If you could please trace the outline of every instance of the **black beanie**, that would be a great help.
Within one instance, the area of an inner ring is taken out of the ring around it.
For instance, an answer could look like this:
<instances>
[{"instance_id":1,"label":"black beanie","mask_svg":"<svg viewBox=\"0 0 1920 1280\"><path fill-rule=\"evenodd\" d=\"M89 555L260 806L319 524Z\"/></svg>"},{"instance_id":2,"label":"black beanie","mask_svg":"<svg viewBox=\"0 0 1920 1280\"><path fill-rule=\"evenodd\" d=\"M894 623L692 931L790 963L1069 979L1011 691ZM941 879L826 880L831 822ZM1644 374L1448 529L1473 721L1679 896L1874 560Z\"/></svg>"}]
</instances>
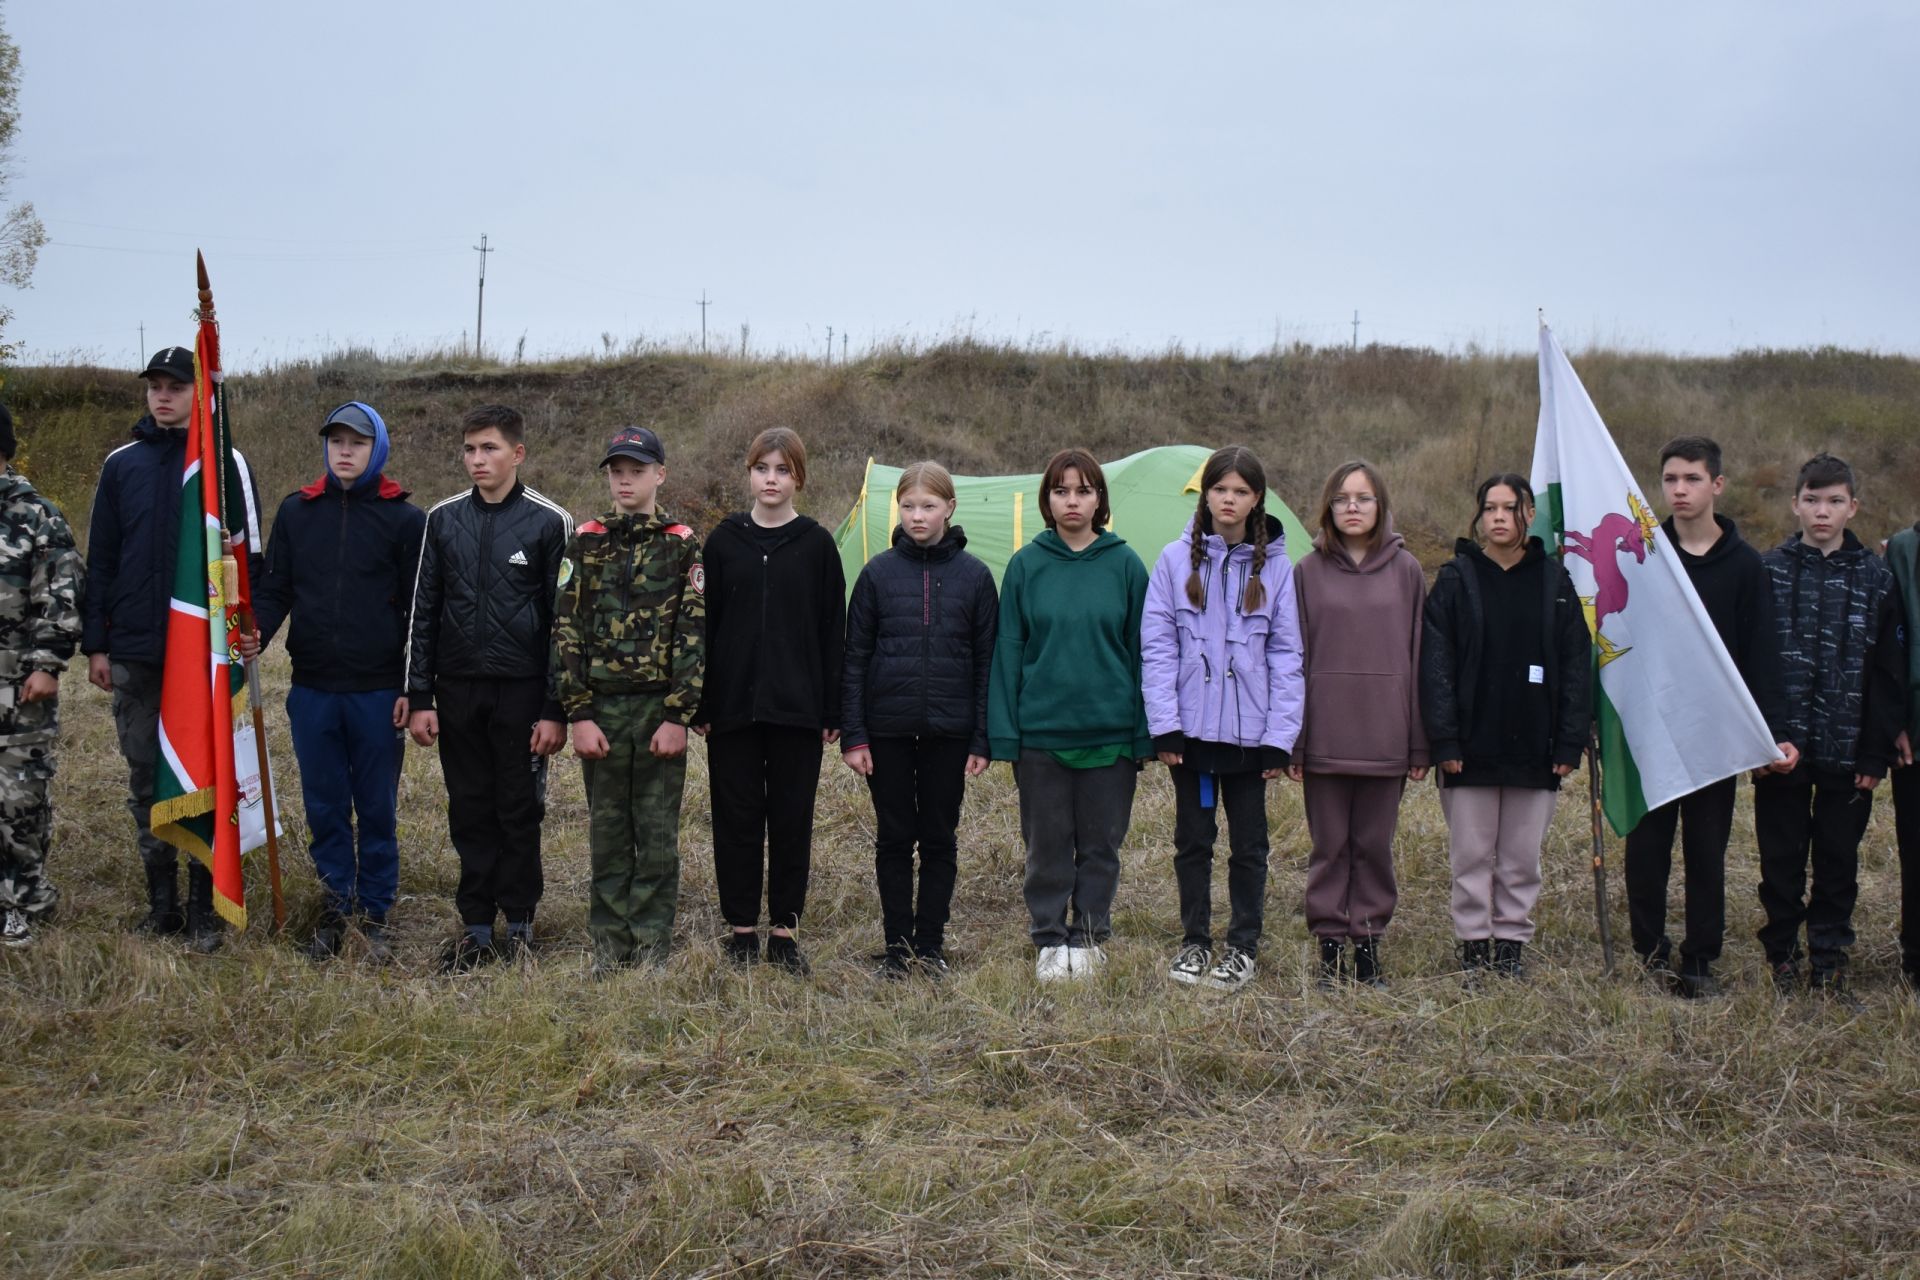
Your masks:
<instances>
[{"instance_id":1,"label":"black beanie","mask_svg":"<svg viewBox=\"0 0 1920 1280\"><path fill-rule=\"evenodd\" d=\"M12 460L16 452L16 440L11 413L5 405L0 405L0 453L8 461Z\"/></svg>"}]
</instances>

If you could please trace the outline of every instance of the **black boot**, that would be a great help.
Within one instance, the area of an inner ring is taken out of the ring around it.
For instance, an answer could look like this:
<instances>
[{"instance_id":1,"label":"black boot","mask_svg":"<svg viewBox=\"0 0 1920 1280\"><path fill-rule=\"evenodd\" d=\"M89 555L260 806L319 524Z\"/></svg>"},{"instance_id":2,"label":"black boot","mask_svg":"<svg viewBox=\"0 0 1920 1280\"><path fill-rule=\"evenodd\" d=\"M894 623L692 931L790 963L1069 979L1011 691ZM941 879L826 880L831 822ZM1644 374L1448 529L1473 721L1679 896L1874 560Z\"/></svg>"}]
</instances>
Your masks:
<instances>
[{"instance_id":1,"label":"black boot","mask_svg":"<svg viewBox=\"0 0 1920 1280\"><path fill-rule=\"evenodd\" d=\"M1356 982L1377 989L1383 989L1388 985L1380 972L1379 957L1379 938L1356 938L1353 943L1354 973Z\"/></svg>"},{"instance_id":2,"label":"black boot","mask_svg":"<svg viewBox=\"0 0 1920 1280\"><path fill-rule=\"evenodd\" d=\"M1320 938L1319 943L1319 973L1316 985L1323 991L1333 990L1344 978L1344 941L1336 938Z\"/></svg>"},{"instance_id":3,"label":"black boot","mask_svg":"<svg viewBox=\"0 0 1920 1280\"><path fill-rule=\"evenodd\" d=\"M1458 947L1464 986L1470 990L1478 988L1482 975L1491 965L1491 941L1487 939L1461 940Z\"/></svg>"},{"instance_id":4,"label":"black boot","mask_svg":"<svg viewBox=\"0 0 1920 1280\"><path fill-rule=\"evenodd\" d=\"M150 908L149 914L134 927L136 932L152 936L178 935L185 928L179 900L177 867L172 864L163 867L150 866L145 867Z\"/></svg>"},{"instance_id":5,"label":"black boot","mask_svg":"<svg viewBox=\"0 0 1920 1280\"><path fill-rule=\"evenodd\" d=\"M306 948L307 957L316 962L324 962L337 956L342 948L348 922L340 913L330 910L323 914Z\"/></svg>"},{"instance_id":6,"label":"black boot","mask_svg":"<svg viewBox=\"0 0 1920 1280\"><path fill-rule=\"evenodd\" d=\"M197 861L190 861L188 871L188 899L186 913L186 928L189 949L204 954L210 954L218 950L223 944L222 924L213 907L213 884L211 872Z\"/></svg>"},{"instance_id":7,"label":"black boot","mask_svg":"<svg viewBox=\"0 0 1920 1280\"><path fill-rule=\"evenodd\" d=\"M1526 974L1523 958L1524 944L1515 940L1496 939L1493 945L1493 967L1501 976L1517 979L1524 978Z\"/></svg>"}]
</instances>

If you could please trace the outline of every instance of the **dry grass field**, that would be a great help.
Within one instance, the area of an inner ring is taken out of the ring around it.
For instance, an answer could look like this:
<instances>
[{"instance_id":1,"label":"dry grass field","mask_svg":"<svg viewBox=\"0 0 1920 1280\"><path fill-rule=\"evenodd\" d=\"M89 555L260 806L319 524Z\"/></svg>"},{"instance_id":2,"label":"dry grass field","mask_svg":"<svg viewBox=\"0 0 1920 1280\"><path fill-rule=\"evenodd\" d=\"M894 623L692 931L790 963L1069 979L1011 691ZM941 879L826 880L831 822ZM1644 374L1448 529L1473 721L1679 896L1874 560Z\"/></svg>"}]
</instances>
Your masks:
<instances>
[{"instance_id":1,"label":"dry grass field","mask_svg":"<svg viewBox=\"0 0 1920 1280\"><path fill-rule=\"evenodd\" d=\"M558 760L549 807L543 941L531 962L452 980L432 975L456 876L434 753L411 749L403 785L399 963L311 965L294 951L318 907L297 803L286 811L291 940L257 927L211 958L129 935L141 893L106 700L69 672L54 859L62 912L31 949L0 955L0 1271L10 1275L482 1277L541 1276L1920 1276L1920 1008L1897 985L1897 866L1884 794L1863 851L1857 1010L1772 996L1754 939L1756 871L1745 792L1729 870L1728 999L1692 1007L1658 993L1630 969L1602 976L1588 869L1585 781L1569 786L1550 836L1534 977L1464 993L1451 970L1444 827L1431 789L1411 788L1400 826L1401 908L1385 946L1389 991L1316 993L1299 909L1307 841L1296 787L1276 783L1266 941L1253 987L1230 999L1169 986L1162 973L1178 938L1170 860L1171 791L1157 766L1145 774L1124 864L1109 971L1083 987L1037 989L1025 940L1014 791L1003 765L969 786L948 981L883 986L868 975L879 931L865 792L834 762L823 785L804 943L815 963L811 980L724 966L712 879L704 759L697 744L687 787L680 948L664 970L587 980L586 825L575 761ZM583 513L595 505L594 451L607 428L635 418L660 426L672 453L666 501L702 526L731 504L736 450L760 426L788 420L815 444L812 512L836 519L866 457L942 456L962 471L1026 468L1069 439L1109 454L1167 440L1249 441L1302 508L1333 461L1363 451L1386 466L1415 545L1432 568L1478 472L1525 464L1534 408L1531 361L1415 352L1282 352L1267 360L1125 359L961 347L826 368L667 357L525 369L345 358L237 381L235 426L276 496L309 476L323 412L350 395L370 399L396 427L395 473L430 499L456 487L456 413L486 399L521 404L534 424L532 480ZM1828 351L1695 361L1611 354L1575 361L1631 455L1685 429L1713 428L1730 450L1734 511L1761 541L1784 527L1782 483L1802 455L1829 444L1871 471L1862 528L1876 537L1920 514L1920 368L1904 360ZM139 410L132 378L96 370L36 369L8 375L28 471L83 521L97 462ZM277 652L263 670L275 718L288 673ZM290 802L298 776L283 732L273 744ZM1626 951L1617 869L1611 921Z\"/></svg>"}]
</instances>

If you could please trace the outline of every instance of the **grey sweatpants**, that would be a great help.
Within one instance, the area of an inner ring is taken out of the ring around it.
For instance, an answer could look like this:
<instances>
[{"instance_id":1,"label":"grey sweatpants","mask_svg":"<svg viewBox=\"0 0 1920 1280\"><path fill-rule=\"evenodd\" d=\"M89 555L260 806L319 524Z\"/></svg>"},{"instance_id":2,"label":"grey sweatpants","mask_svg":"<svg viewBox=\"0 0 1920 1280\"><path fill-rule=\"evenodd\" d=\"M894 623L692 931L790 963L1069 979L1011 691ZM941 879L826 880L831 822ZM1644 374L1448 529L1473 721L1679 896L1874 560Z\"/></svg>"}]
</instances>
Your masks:
<instances>
[{"instance_id":1,"label":"grey sweatpants","mask_svg":"<svg viewBox=\"0 0 1920 1280\"><path fill-rule=\"evenodd\" d=\"M1139 769L1135 761L1124 759L1103 768L1073 769L1061 764L1047 751L1024 749L1015 767L1022 832L1026 847L1025 897L1031 917L1030 936L1036 947L1098 944L1111 935L1111 911L1119 876L1119 850L1130 824L1131 810Z\"/></svg>"},{"instance_id":2,"label":"grey sweatpants","mask_svg":"<svg viewBox=\"0 0 1920 1280\"><path fill-rule=\"evenodd\" d=\"M1453 879L1451 904L1455 938L1462 940L1496 939L1526 943L1532 940L1535 928L1531 913L1542 889L1541 847L1555 808L1558 791L1515 787L1476 786L1441 788L1441 799L1450 834L1450 856Z\"/></svg>"}]
</instances>

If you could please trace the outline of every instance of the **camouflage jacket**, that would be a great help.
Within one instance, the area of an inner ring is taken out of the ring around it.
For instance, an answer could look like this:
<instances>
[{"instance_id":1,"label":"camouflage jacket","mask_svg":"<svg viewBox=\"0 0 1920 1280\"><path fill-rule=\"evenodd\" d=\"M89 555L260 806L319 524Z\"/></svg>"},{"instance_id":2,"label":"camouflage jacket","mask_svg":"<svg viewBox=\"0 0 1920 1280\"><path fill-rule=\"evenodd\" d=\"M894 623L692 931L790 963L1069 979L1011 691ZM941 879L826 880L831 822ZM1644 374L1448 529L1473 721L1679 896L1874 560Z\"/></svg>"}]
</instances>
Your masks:
<instances>
[{"instance_id":1,"label":"camouflage jacket","mask_svg":"<svg viewBox=\"0 0 1920 1280\"><path fill-rule=\"evenodd\" d=\"M9 465L0 477L0 745L26 745L55 739L57 699L25 704L19 698L22 683L34 670L59 675L66 667L80 640L82 624L81 603L84 569L71 529L59 510Z\"/></svg>"},{"instance_id":2,"label":"camouflage jacket","mask_svg":"<svg viewBox=\"0 0 1920 1280\"><path fill-rule=\"evenodd\" d=\"M684 724L700 706L705 650L705 581L700 542L690 528L663 515L613 515L581 524L569 541L560 567L553 627L553 661L558 700L569 722L592 718L594 695L666 691L667 719Z\"/></svg>"}]
</instances>

